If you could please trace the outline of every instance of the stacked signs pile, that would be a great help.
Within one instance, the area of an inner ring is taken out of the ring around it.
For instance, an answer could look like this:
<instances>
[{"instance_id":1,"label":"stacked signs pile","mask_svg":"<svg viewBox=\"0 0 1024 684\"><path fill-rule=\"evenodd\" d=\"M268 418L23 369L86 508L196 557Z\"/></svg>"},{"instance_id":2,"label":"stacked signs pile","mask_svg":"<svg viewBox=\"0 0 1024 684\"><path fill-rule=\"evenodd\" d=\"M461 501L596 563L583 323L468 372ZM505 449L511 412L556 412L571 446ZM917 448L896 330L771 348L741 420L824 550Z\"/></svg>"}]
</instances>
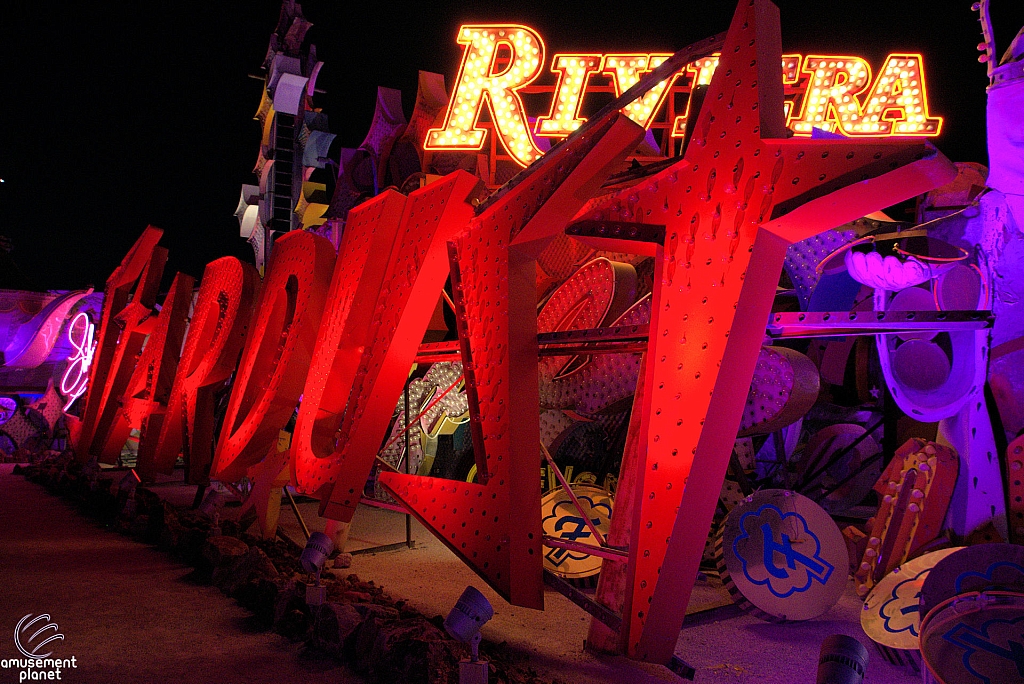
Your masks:
<instances>
[{"instance_id":1,"label":"stacked signs pile","mask_svg":"<svg viewBox=\"0 0 1024 684\"><path fill-rule=\"evenodd\" d=\"M918 666L923 658L925 681L945 683L975 682L984 683L1019 681L1024 672L1024 548L1008 544L982 544L968 547L946 549L925 554L897 568L878 583L865 601L862 622L865 631L890 658Z\"/></svg>"},{"instance_id":2,"label":"stacked signs pile","mask_svg":"<svg viewBox=\"0 0 1024 684\"><path fill-rule=\"evenodd\" d=\"M984 365L985 312L947 334L949 309L980 308L987 296L976 260L903 242L899 268L851 243L877 228L860 217L953 180L955 168L922 139L821 139L791 136L786 127L778 10L765 0L741 3L726 37L682 50L495 192L459 165L442 177L407 172L444 101L423 92L408 124L385 92L361 153L346 155L327 214L301 181L330 145L325 123L308 108L318 64L294 41L307 24L287 14L269 63L265 142L261 199L239 209L250 236L272 236L265 275L231 257L209 263L193 302L193 278L179 273L158 312L155 298L167 256L157 228L148 228L107 283L83 418L74 424L77 458L113 463L131 432L139 433L138 472L149 480L185 459L190 483L252 481L248 505L264 510L284 479L319 501L322 516L347 524L368 492L394 497L511 604L542 608L545 568L577 581L601 573L595 596L607 624L595 623L588 644L666 663L672 653L727 475L721 548L723 573L740 600L765 618L810 619L828 610L842 592L851 553L861 590L894 591L884 580L950 528L963 534L997 516L998 459L967 458L990 447L978 393ZM765 342L765 321L784 318L775 301L783 268L798 274L799 325L772 324L775 337L900 333L902 339L880 339L881 377L906 413L947 424L949 440L910 440L883 471L870 409L847 411L803 451L810 459L792 464L805 424L823 423L819 392L842 390L841 372L864 351L841 339L801 353ZM628 168L645 131L622 111L677 69L721 53L701 106L689 113L683 156L640 172ZM860 503L878 474L879 511L867 529L843 533L813 498L838 511ZM938 300L929 330L889 322L903 306L921 307L926 283ZM928 384L904 371L917 359L929 361ZM482 31L468 31L467 50L483 50ZM286 449L277 438L294 417L293 433ZM828 311L842 312L848 327L836 328ZM296 140L314 157L298 162ZM752 495L752 478L772 486ZM856 320L859 305L879 310ZM804 317L823 322L810 334Z\"/></svg>"}]
</instances>

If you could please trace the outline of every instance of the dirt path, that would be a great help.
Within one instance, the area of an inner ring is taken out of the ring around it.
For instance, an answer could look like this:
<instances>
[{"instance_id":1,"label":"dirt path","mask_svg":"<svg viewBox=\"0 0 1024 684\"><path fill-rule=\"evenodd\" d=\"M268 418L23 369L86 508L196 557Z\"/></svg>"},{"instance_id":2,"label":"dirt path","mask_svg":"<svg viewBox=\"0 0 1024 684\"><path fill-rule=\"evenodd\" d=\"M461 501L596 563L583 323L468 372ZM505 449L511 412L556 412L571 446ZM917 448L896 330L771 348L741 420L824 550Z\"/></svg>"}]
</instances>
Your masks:
<instances>
[{"instance_id":1,"label":"dirt path","mask_svg":"<svg viewBox=\"0 0 1024 684\"><path fill-rule=\"evenodd\" d=\"M109 531L77 513L70 505L12 472L13 465L0 465L0 659L21 658L13 640L15 627L24 615L49 614L66 639L50 642L40 653L53 649L53 658L75 658L76 668L61 670L61 681L100 683L181 683L254 684L259 682L356 684L365 681L339 663L271 632L255 632L248 612L213 587L192 584L186 579L192 569L166 554ZM20 668L3 668L0 661L0 684L20 681Z\"/></svg>"}]
</instances>

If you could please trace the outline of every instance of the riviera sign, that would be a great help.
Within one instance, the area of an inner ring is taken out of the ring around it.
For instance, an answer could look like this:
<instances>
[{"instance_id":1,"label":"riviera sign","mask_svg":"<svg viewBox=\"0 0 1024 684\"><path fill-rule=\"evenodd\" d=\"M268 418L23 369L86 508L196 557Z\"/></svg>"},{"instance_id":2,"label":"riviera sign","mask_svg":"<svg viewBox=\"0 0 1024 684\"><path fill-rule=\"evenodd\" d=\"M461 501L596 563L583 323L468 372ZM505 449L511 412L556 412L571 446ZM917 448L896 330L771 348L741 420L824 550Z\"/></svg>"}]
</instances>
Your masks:
<instances>
[{"instance_id":1,"label":"riviera sign","mask_svg":"<svg viewBox=\"0 0 1024 684\"><path fill-rule=\"evenodd\" d=\"M531 85L542 75L546 45L536 30L520 24L474 24L461 26L457 40L464 48L463 59L441 128L429 129L424 144L425 151L482 150L488 128L479 124L486 103L494 132L512 159L525 167L543 154L536 138L565 138L587 121L580 113L587 93L598 89L601 78L609 81L616 98L669 58L669 53L589 53L555 54L549 71L557 76L548 113L534 118L526 109L522 95L546 89ZM870 64L860 56L783 54L782 67L787 125L797 136L811 136L815 128L847 137L876 137L897 136L936 137L941 131L942 119L929 113L922 56L910 53L890 53L873 79ZM690 93L695 86L708 86L720 60L718 53L688 64L622 110L631 120L649 129L672 95ZM687 112L673 117L666 125L672 138L684 138Z\"/></svg>"}]
</instances>

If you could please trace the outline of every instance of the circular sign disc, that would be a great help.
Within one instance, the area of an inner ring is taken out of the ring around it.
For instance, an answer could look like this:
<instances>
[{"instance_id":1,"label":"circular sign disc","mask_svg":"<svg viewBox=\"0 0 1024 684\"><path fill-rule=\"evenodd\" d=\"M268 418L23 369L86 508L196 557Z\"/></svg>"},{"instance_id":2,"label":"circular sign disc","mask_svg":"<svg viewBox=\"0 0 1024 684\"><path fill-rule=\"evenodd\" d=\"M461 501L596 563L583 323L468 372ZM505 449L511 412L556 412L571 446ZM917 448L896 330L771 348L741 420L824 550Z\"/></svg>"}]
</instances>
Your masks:
<instances>
[{"instance_id":1,"label":"circular sign disc","mask_svg":"<svg viewBox=\"0 0 1024 684\"><path fill-rule=\"evenodd\" d=\"M964 548L957 553L937 563L921 589L920 607L921 615L925 616L940 603L955 596L971 592L1006 591L1024 594L1024 547L1012 544L991 543L976 545Z\"/></svg>"},{"instance_id":2,"label":"circular sign disc","mask_svg":"<svg viewBox=\"0 0 1024 684\"><path fill-rule=\"evenodd\" d=\"M837 602L847 583L849 557L844 539L833 519L817 504L800 494L782 490L760 490L731 510L723 525L719 566L723 582L739 605L761 618L772 621L811 619L824 613Z\"/></svg>"},{"instance_id":3,"label":"circular sign disc","mask_svg":"<svg viewBox=\"0 0 1024 684\"><path fill-rule=\"evenodd\" d=\"M899 311L927 311L936 309L934 298L931 291L918 287L911 287L900 291L894 296L887 309ZM906 341L912 339L933 340L936 336L937 332L902 332L897 335L899 339Z\"/></svg>"},{"instance_id":4,"label":"circular sign disc","mask_svg":"<svg viewBox=\"0 0 1024 684\"><path fill-rule=\"evenodd\" d=\"M957 264L937 279L936 292L939 304L943 310L973 310L978 308L982 292L983 285L977 272L969 266L962 264Z\"/></svg>"},{"instance_id":5,"label":"circular sign disc","mask_svg":"<svg viewBox=\"0 0 1024 684\"><path fill-rule=\"evenodd\" d=\"M816 433L809 439L800 464L803 478L810 474L806 469L811 465L816 469L822 464L833 462L827 470L816 478L816 483L822 489L831 488L842 481L846 483L822 499L822 506L832 514L840 513L859 503L869 493L881 474L882 464L879 458L872 467L865 468L861 465L880 452L881 448L871 435L864 436L865 428L861 425L840 423L829 426ZM834 455L841 451L848 452L836 462ZM859 470L860 474L851 480L847 477ZM849 448L859 440L855 447Z\"/></svg>"},{"instance_id":6,"label":"circular sign disc","mask_svg":"<svg viewBox=\"0 0 1024 684\"><path fill-rule=\"evenodd\" d=\"M580 513L564 490L560 486L547 494L541 501L543 534L556 538L597 547L598 543ZM568 579L581 579L599 574L602 562L601 557L561 548L546 547L543 559L545 568L559 576ZM612 512L612 498L606 490L592 485L570 485L583 510L605 538L609 531Z\"/></svg>"},{"instance_id":7,"label":"circular sign disc","mask_svg":"<svg viewBox=\"0 0 1024 684\"><path fill-rule=\"evenodd\" d=\"M1010 592L965 593L946 600L924 618L921 628L921 653L929 674L924 681L950 684L999 684L1022 681L1022 645L1024 641L1024 595Z\"/></svg>"},{"instance_id":8,"label":"circular sign disc","mask_svg":"<svg viewBox=\"0 0 1024 684\"><path fill-rule=\"evenodd\" d=\"M887 647L906 650L917 649L919 645L919 632L921 619L920 604L921 590L926 578L933 567L943 559L963 547L955 547L932 552L909 561L895 569L874 586L864 602L861 617L861 624L864 631L873 641Z\"/></svg>"},{"instance_id":9,"label":"circular sign disc","mask_svg":"<svg viewBox=\"0 0 1024 684\"><path fill-rule=\"evenodd\" d=\"M892 367L898 380L907 387L922 392L929 392L942 387L950 377L951 363L945 352L937 343L923 340L914 339L900 345L893 354Z\"/></svg>"}]
</instances>

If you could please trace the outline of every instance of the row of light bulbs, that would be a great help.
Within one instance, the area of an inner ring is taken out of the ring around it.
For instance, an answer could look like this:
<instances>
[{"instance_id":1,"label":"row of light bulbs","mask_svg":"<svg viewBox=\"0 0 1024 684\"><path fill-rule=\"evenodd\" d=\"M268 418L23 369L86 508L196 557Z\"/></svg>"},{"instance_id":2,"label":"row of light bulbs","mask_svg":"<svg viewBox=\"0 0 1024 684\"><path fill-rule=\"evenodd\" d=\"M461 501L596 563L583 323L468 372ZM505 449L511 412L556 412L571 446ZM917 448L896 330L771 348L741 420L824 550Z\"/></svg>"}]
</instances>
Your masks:
<instances>
[{"instance_id":1,"label":"row of light bulbs","mask_svg":"<svg viewBox=\"0 0 1024 684\"><path fill-rule=\"evenodd\" d=\"M788 101L786 115L795 133L809 136L815 127L851 135L938 135L943 119L929 116L919 55L891 55L867 97L862 97L871 82L871 68L863 58L784 55L782 61L784 83L795 85L802 72L810 76L802 110L794 113ZM518 25L462 27L458 41L467 47L454 94L443 128L429 129L424 147L429 150L481 150L486 130L476 125L485 100L490 101L495 131L513 159L528 166L542 154L535 143L518 89L532 82L540 73L545 52L543 40L530 28ZM617 96L622 94L671 55L662 53L645 54L559 54L554 57L551 70L560 76L550 114L539 117L534 127L538 136L563 137L578 129L587 120L578 115L591 73L609 73ZM675 77L670 77L625 107L622 112L640 125L649 127ZM708 85L719 62L717 54L691 62L685 69L694 85ZM512 53L503 72L493 73L501 46ZM685 114L674 121L672 136L682 136L685 129Z\"/></svg>"}]
</instances>

